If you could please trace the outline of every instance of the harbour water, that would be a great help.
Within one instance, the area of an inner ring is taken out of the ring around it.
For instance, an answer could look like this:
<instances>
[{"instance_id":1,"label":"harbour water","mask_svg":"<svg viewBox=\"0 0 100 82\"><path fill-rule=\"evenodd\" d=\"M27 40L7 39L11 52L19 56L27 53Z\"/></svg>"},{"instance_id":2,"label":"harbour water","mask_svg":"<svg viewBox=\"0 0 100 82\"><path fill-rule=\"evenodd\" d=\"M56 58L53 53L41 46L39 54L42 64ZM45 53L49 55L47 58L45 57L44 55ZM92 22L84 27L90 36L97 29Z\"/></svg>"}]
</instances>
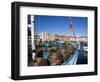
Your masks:
<instances>
[{"instance_id":1,"label":"harbour water","mask_svg":"<svg viewBox=\"0 0 100 82\"><path fill-rule=\"evenodd\" d=\"M77 64L87 64L88 63L87 59L88 60L87 56L88 57L87 55L89 54L83 49L83 44L80 44L80 50L78 50L78 57L76 65Z\"/></svg>"}]
</instances>

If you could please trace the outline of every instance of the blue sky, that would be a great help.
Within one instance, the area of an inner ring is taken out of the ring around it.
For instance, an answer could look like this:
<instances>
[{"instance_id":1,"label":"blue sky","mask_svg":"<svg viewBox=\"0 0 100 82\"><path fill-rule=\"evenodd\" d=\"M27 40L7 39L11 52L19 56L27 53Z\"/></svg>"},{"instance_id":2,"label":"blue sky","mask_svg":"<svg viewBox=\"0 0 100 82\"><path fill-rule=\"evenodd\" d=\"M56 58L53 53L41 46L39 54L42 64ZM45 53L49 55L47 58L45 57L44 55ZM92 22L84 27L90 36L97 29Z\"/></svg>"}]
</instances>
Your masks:
<instances>
[{"instance_id":1,"label":"blue sky","mask_svg":"<svg viewBox=\"0 0 100 82\"><path fill-rule=\"evenodd\" d=\"M70 23L69 18L68 16L40 16L42 15L38 16L39 15L35 16L35 31L36 33L45 32L56 34L63 35L73 36L73 34L71 28L69 27ZM87 31L88 33L87 28L88 30L88 24L87 26L88 22L88 18L86 17L72 17L70 16L72 20L73 28L76 35L77 36L87 36Z\"/></svg>"}]
</instances>

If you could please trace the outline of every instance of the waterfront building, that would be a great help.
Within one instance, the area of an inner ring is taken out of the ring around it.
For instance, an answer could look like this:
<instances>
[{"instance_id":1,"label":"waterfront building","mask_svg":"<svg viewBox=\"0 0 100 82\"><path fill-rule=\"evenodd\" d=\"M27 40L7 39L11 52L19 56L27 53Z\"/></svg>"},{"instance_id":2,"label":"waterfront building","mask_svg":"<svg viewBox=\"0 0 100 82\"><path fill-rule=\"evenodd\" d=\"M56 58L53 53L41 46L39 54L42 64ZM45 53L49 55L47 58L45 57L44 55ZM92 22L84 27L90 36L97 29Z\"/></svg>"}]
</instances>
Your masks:
<instances>
[{"instance_id":1,"label":"waterfront building","mask_svg":"<svg viewBox=\"0 0 100 82\"><path fill-rule=\"evenodd\" d=\"M51 34L46 32L42 32L38 35L41 37L39 38L43 40L41 41L55 41L53 40L57 39L57 35L55 34Z\"/></svg>"}]
</instances>

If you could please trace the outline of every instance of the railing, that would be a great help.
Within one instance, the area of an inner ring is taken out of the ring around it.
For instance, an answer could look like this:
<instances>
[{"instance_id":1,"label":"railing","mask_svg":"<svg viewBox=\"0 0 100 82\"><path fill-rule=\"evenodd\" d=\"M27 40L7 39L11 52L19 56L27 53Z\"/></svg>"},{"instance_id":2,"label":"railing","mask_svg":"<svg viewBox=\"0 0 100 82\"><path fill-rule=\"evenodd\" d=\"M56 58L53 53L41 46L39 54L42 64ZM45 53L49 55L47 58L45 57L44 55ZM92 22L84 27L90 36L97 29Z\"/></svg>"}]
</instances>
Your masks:
<instances>
[{"instance_id":1,"label":"railing","mask_svg":"<svg viewBox=\"0 0 100 82\"><path fill-rule=\"evenodd\" d=\"M77 63L78 55L78 50L79 44L78 44L73 54L69 55L71 56L61 65L75 65Z\"/></svg>"}]
</instances>

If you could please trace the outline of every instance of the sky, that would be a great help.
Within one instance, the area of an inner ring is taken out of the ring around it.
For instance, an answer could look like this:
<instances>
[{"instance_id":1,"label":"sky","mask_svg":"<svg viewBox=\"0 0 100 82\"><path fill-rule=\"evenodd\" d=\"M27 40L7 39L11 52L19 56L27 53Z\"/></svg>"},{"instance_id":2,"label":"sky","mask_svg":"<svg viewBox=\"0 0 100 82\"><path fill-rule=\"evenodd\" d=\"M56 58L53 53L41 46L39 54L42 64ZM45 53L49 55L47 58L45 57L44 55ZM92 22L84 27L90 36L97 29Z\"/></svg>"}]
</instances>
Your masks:
<instances>
[{"instance_id":1,"label":"sky","mask_svg":"<svg viewBox=\"0 0 100 82\"><path fill-rule=\"evenodd\" d=\"M73 36L73 33L71 28L70 27L70 23L69 16L46 16L36 15L35 18L35 33L46 32L54 34L62 35ZM87 36L87 31L88 33L87 28L88 30L88 24L87 26L88 22L88 18L86 17L71 17L70 15L70 17L72 21L72 25L76 36Z\"/></svg>"}]
</instances>

